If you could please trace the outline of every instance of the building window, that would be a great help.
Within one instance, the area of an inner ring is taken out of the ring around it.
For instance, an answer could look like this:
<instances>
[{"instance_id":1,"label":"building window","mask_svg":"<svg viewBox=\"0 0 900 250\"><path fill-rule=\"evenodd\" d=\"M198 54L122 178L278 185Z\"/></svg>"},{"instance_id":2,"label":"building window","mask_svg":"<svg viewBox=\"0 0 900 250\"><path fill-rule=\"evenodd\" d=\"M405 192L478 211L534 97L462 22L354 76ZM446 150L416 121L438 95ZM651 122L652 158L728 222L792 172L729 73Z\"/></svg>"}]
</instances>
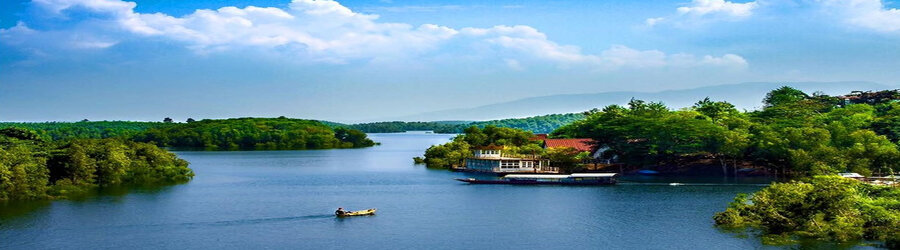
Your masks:
<instances>
[{"instance_id":1,"label":"building window","mask_svg":"<svg viewBox=\"0 0 900 250\"><path fill-rule=\"evenodd\" d=\"M501 168L519 168L520 165L518 161L501 161Z\"/></svg>"}]
</instances>

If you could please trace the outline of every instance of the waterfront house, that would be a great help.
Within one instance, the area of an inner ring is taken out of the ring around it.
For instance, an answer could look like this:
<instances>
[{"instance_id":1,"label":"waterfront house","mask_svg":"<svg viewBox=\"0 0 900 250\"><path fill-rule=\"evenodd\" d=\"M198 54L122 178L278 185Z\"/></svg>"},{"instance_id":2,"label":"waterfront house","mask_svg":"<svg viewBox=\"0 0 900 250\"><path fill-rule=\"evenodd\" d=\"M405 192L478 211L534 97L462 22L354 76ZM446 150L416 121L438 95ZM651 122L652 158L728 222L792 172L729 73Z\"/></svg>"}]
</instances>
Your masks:
<instances>
[{"instance_id":1,"label":"waterfront house","mask_svg":"<svg viewBox=\"0 0 900 250\"><path fill-rule=\"evenodd\" d=\"M542 159L538 156L534 155L511 155L505 154L503 146L490 145L485 147L479 147L473 150L473 157L466 159L465 170L475 172L498 173L559 173L559 168L551 167L548 160Z\"/></svg>"}]
</instances>

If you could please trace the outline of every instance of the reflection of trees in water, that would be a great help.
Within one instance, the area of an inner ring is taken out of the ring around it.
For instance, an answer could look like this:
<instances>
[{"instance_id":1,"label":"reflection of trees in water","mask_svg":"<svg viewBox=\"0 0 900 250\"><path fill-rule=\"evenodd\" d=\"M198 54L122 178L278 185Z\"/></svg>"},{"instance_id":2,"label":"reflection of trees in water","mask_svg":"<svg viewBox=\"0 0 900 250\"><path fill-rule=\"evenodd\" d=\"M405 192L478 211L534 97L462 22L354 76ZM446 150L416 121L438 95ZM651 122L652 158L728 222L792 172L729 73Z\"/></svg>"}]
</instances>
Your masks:
<instances>
[{"instance_id":1,"label":"reflection of trees in water","mask_svg":"<svg viewBox=\"0 0 900 250\"><path fill-rule=\"evenodd\" d=\"M0 202L0 229L5 229L6 227L7 221L30 213L31 212L40 210L45 209L50 205L51 201L45 200L39 201L27 201L5 202Z\"/></svg>"},{"instance_id":2,"label":"reflection of trees in water","mask_svg":"<svg viewBox=\"0 0 900 250\"><path fill-rule=\"evenodd\" d=\"M126 195L133 194L155 194L168 191L176 185L187 183L187 181L182 182L176 182L163 184L141 185L122 185L97 188L81 194L67 196L67 200L73 202L91 202L103 197L104 201L121 202ZM16 201L0 202L0 229L5 221L18 218L47 208L54 201L50 200L23 200L21 201Z\"/></svg>"}]
</instances>

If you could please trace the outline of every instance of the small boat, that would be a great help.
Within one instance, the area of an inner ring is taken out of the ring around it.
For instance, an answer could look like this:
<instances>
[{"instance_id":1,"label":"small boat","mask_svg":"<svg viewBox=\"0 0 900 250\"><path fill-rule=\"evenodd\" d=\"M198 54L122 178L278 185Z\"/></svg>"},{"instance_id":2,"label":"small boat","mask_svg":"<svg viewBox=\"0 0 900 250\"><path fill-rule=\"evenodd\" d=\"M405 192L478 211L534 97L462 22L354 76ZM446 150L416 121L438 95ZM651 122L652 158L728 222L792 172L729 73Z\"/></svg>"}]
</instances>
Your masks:
<instances>
[{"instance_id":1,"label":"small boat","mask_svg":"<svg viewBox=\"0 0 900 250\"><path fill-rule=\"evenodd\" d=\"M616 184L616 173L575 173L570 175L554 175L532 174L509 174L499 179L481 180L473 178L457 178L456 180L473 184L502 184L525 185L611 185Z\"/></svg>"},{"instance_id":2,"label":"small boat","mask_svg":"<svg viewBox=\"0 0 900 250\"><path fill-rule=\"evenodd\" d=\"M342 215L335 215L338 217L346 217L355 216L374 215L376 211L376 210L374 207L373 209L363 210L348 212L347 212Z\"/></svg>"}]
</instances>

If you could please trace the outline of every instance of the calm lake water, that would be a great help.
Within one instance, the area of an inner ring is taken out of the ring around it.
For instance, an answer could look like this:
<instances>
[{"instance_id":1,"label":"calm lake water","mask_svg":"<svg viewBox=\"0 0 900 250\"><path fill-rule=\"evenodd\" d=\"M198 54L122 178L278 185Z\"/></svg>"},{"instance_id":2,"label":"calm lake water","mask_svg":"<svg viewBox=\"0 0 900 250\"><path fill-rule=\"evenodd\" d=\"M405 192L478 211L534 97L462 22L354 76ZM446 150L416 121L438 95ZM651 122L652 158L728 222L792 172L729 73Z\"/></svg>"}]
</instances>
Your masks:
<instances>
[{"instance_id":1,"label":"calm lake water","mask_svg":"<svg viewBox=\"0 0 900 250\"><path fill-rule=\"evenodd\" d=\"M642 182L662 181L662 184L625 184L601 187L470 185L452 180L466 174L430 169L412 164L412 157L421 155L427 146L447 142L451 135L414 133L410 134L370 134L383 145L362 149L292 151L215 152L177 152L190 163L197 176L190 183L162 188L119 191L75 201L10 204L0 207L0 249L77 248L255 249L259 248L424 249L607 248L654 249L743 249L764 247L757 238L741 238L713 227L712 214L722 210L737 193L756 191L762 187L755 185L693 185L671 186L664 180L637 179ZM377 216L336 218L331 214L338 206L352 210L378 208ZM722 183L714 178L703 183Z\"/></svg>"}]
</instances>

